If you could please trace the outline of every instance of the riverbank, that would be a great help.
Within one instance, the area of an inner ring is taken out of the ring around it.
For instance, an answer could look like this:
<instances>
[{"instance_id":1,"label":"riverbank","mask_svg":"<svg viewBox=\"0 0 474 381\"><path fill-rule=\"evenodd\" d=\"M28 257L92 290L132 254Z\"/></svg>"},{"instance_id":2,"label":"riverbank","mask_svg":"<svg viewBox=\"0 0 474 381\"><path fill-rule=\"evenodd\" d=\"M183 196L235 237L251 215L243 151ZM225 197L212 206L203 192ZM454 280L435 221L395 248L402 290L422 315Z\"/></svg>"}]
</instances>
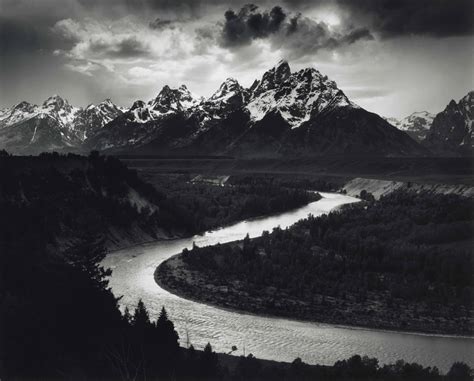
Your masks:
<instances>
[{"instance_id":1,"label":"riverbank","mask_svg":"<svg viewBox=\"0 0 474 381\"><path fill-rule=\"evenodd\" d=\"M380 200L350 206L337 213L315 218L310 217L285 230L278 229L259 238L209 247L196 247L163 264L157 274L160 281L179 293L185 293L215 305L230 307L258 314L267 314L326 323L382 329L466 336L473 336L472 274L469 270L472 250L472 200L455 195L441 195L426 192L422 194L398 191Z\"/></svg>"},{"instance_id":2,"label":"riverbank","mask_svg":"<svg viewBox=\"0 0 474 381\"><path fill-rule=\"evenodd\" d=\"M318 302L311 304L306 301L292 297L286 293L278 293L270 288L258 292L257 290L246 288L243 282L235 282L231 285L195 270L191 270L182 259L182 254L177 254L159 265L154 274L155 282L163 289L182 298L241 313L249 313L264 316L276 317L350 327L445 336L474 337L472 333L461 328L466 327L466 322L457 320L441 322L437 319L429 320L425 319L399 320L387 313L385 319L377 318L371 319L361 312L365 308L357 303L350 304L346 302L341 310L333 307L342 301L323 295L316 295L315 298ZM373 302L373 308L377 308L377 304Z\"/></svg>"},{"instance_id":3,"label":"riverbank","mask_svg":"<svg viewBox=\"0 0 474 381\"><path fill-rule=\"evenodd\" d=\"M471 198L474 197L474 185L458 184L434 183L413 182L386 180L370 178L353 178L344 185L342 189L347 195L358 197L363 190L371 194L377 199L381 197L400 190L416 192L424 192L442 194L453 194Z\"/></svg>"}]
</instances>

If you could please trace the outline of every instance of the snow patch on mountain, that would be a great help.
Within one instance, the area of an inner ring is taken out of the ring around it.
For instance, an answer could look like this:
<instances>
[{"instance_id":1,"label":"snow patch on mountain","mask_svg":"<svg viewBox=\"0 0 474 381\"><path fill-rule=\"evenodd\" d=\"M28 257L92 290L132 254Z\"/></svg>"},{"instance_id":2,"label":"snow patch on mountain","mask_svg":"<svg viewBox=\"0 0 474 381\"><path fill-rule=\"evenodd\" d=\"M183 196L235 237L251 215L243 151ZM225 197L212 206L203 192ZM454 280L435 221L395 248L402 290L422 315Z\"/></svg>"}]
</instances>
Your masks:
<instances>
[{"instance_id":1,"label":"snow patch on mountain","mask_svg":"<svg viewBox=\"0 0 474 381\"><path fill-rule=\"evenodd\" d=\"M165 85L157 96L153 99L146 103L142 101L136 101L128 111L127 114L127 119L130 121L142 124L162 118L162 117L180 112L185 112L196 107L202 102L202 98L197 97L189 91L185 85L181 85L178 89L171 89L168 85Z\"/></svg>"},{"instance_id":2,"label":"snow patch on mountain","mask_svg":"<svg viewBox=\"0 0 474 381\"><path fill-rule=\"evenodd\" d=\"M403 131L412 131L429 130L434 119L435 115L426 111L419 112L415 112L408 116L402 119L390 118L385 118L387 121L399 129Z\"/></svg>"},{"instance_id":3,"label":"snow patch on mountain","mask_svg":"<svg viewBox=\"0 0 474 381\"><path fill-rule=\"evenodd\" d=\"M16 105L11 108L4 109L0 116L0 125L4 127L8 127L21 121L29 119L37 115L41 111L37 105L33 105L25 101L22 101Z\"/></svg>"},{"instance_id":4,"label":"snow patch on mountain","mask_svg":"<svg viewBox=\"0 0 474 381\"><path fill-rule=\"evenodd\" d=\"M75 147L79 145L93 132L101 128L123 112L109 99L105 100L97 105L90 105L84 109L71 106L68 101L57 95L53 95L45 100L40 107L24 101L10 108L5 109L0 112L0 147L5 147L14 151L23 152L27 147L37 146L43 149L60 149L66 147Z\"/></svg>"},{"instance_id":5,"label":"snow patch on mountain","mask_svg":"<svg viewBox=\"0 0 474 381\"><path fill-rule=\"evenodd\" d=\"M293 129L310 120L312 116L316 115L324 110L345 107L359 107L351 102L338 87L336 83L313 68L304 69L292 74L287 61L281 61L279 64L264 74L261 81L256 86L246 107L253 121L260 121L270 112L278 112L289 124Z\"/></svg>"}]
</instances>

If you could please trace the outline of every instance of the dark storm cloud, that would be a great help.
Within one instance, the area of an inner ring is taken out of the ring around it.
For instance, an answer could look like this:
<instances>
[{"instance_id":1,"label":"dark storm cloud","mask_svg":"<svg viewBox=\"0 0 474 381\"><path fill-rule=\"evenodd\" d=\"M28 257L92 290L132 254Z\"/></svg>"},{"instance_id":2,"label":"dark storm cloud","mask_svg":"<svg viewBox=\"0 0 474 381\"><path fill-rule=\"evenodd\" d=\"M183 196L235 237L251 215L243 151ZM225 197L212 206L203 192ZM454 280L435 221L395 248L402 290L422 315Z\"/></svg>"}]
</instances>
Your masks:
<instances>
[{"instance_id":1,"label":"dark storm cloud","mask_svg":"<svg viewBox=\"0 0 474 381\"><path fill-rule=\"evenodd\" d=\"M437 100L433 111L444 105L443 93L461 94L471 85L472 40L473 26L472 19L474 0L256 0L260 8L245 7L249 0L0 0L0 107L10 105L23 99L39 102L48 95L59 92L69 97L72 102L87 103L116 93L126 105L144 93L155 94L156 88L178 76L180 81L193 85L203 95L215 90L224 75L233 75L250 85L255 77L281 57L291 60L294 65L324 65L339 83L352 86L352 95L356 94L361 99L379 99L386 113L411 111L415 100L423 99L428 109L432 98ZM396 88L395 93L404 95L386 107L381 100L388 95L372 91L356 90L380 82L381 89ZM346 46L375 38L383 43L360 44L351 49ZM379 71L373 70L374 62L381 62ZM223 16L229 8L234 8L227 19ZM422 87L414 85L420 78L424 78ZM370 72L361 80L359 71ZM341 72L345 73L344 81L337 79ZM462 36L445 41L446 36ZM248 13L240 14L241 8L246 8ZM404 74L400 74L400 66L404 66ZM442 75L449 70L450 76Z\"/></svg>"},{"instance_id":2,"label":"dark storm cloud","mask_svg":"<svg viewBox=\"0 0 474 381\"><path fill-rule=\"evenodd\" d=\"M347 0L283 0L284 4L291 9L295 9L303 11L310 8L320 6L331 6L346 11L348 17L347 21L356 24L361 27L366 27L377 33L383 38L397 37L408 35L425 35L439 37L470 35L474 33L474 1L469 0Z\"/></svg>"},{"instance_id":3,"label":"dark storm cloud","mask_svg":"<svg viewBox=\"0 0 474 381\"><path fill-rule=\"evenodd\" d=\"M474 1L470 0L282 0L285 8L292 11L305 13L306 10L329 6L335 9L339 8L346 11L347 21L353 24L357 28L367 28L373 32L377 32L383 37L388 37L408 35L429 35L438 37L466 35L474 32L473 27ZM2 15L14 12L18 15L35 14L35 21L41 23L53 20L52 24L62 18L74 17L76 13L87 12L102 17L118 17L131 14L154 18L153 12L167 12L182 16L206 18L212 9L232 7L239 9L246 2L243 0L232 1L214 0L60 0L45 0L34 2L30 0L0 0L2 7ZM278 2L271 0L260 0L259 5L266 9L272 9ZM252 20L260 27L260 18L264 13Z\"/></svg>"},{"instance_id":4,"label":"dark storm cloud","mask_svg":"<svg viewBox=\"0 0 474 381\"><path fill-rule=\"evenodd\" d=\"M225 12L221 35L221 45L228 48L251 44L252 40L270 38L273 44L294 52L299 56L314 52L320 49L334 49L340 46L352 44L360 40L374 39L371 33L367 28L352 29L341 31L332 30L325 22L318 22L301 14L291 15L280 7L275 7L268 11L262 11L257 5L249 4L243 7L237 12L231 9Z\"/></svg>"},{"instance_id":5,"label":"dark storm cloud","mask_svg":"<svg viewBox=\"0 0 474 381\"><path fill-rule=\"evenodd\" d=\"M176 21L170 20L165 20L158 18L155 19L155 20L149 23L149 27L152 29L156 30L160 30L172 27L175 22Z\"/></svg>"},{"instance_id":6,"label":"dark storm cloud","mask_svg":"<svg viewBox=\"0 0 474 381\"><path fill-rule=\"evenodd\" d=\"M104 14L106 12L110 13L135 14L146 16L153 12L164 12L182 17L191 18L195 18L206 17L211 9L218 7L228 7L230 3L240 5L245 4L244 0L231 1L231 2L219 0L103 0L99 1L95 0L75 0L85 9Z\"/></svg>"},{"instance_id":7,"label":"dark storm cloud","mask_svg":"<svg viewBox=\"0 0 474 381\"><path fill-rule=\"evenodd\" d=\"M3 57L7 55L18 53L23 51L27 51L39 49L41 46L41 37L38 31L28 25L11 20L0 18L0 52Z\"/></svg>"},{"instance_id":8,"label":"dark storm cloud","mask_svg":"<svg viewBox=\"0 0 474 381\"><path fill-rule=\"evenodd\" d=\"M352 29L345 31L336 31L331 29L323 22L317 22L300 14L292 18L287 28L286 33L280 36L278 43L287 51L290 58L300 58L317 52L322 49L332 50L353 44L362 40L373 40L374 38L370 31L366 28Z\"/></svg>"},{"instance_id":9,"label":"dark storm cloud","mask_svg":"<svg viewBox=\"0 0 474 381\"><path fill-rule=\"evenodd\" d=\"M42 51L46 51L64 47L66 42L58 38L51 31L48 26L43 25L40 23L35 24L26 22L22 20L12 19L0 17L0 53L2 60L14 55Z\"/></svg>"},{"instance_id":10,"label":"dark storm cloud","mask_svg":"<svg viewBox=\"0 0 474 381\"><path fill-rule=\"evenodd\" d=\"M149 55L149 49L147 45L135 37L128 37L118 41L109 41L103 40L91 41L89 45L90 51L101 56L107 56L111 57L124 58L141 57Z\"/></svg>"},{"instance_id":11,"label":"dark storm cloud","mask_svg":"<svg viewBox=\"0 0 474 381\"><path fill-rule=\"evenodd\" d=\"M361 28L353 30L346 35L341 40L343 43L352 44L358 41L359 40L370 40L374 38L371 32L366 28Z\"/></svg>"},{"instance_id":12,"label":"dark storm cloud","mask_svg":"<svg viewBox=\"0 0 474 381\"><path fill-rule=\"evenodd\" d=\"M474 9L472 0L419 0L415 1L411 0L363 0L357 3L357 8L353 2L348 0L340 0L341 3L351 8L354 12L363 11L373 15L374 22L374 26L379 30L383 37L388 37L414 34L423 35L430 35L440 37L473 34L473 15Z\"/></svg>"},{"instance_id":13,"label":"dark storm cloud","mask_svg":"<svg viewBox=\"0 0 474 381\"><path fill-rule=\"evenodd\" d=\"M229 46L246 44L257 38L264 38L280 30L287 16L280 6L272 8L270 12L265 11L261 12L257 6L252 4L248 4L241 8L237 13L231 9L225 12L225 21L222 32L223 44Z\"/></svg>"}]
</instances>

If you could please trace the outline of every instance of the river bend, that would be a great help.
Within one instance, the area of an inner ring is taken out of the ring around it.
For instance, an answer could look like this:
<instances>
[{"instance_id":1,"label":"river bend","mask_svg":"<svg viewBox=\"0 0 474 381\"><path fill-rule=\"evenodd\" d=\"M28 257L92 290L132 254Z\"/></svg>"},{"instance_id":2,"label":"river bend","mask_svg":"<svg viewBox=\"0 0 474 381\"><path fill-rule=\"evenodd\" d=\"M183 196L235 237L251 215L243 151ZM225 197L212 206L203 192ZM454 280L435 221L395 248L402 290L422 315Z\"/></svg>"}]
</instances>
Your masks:
<instances>
[{"instance_id":1,"label":"river bend","mask_svg":"<svg viewBox=\"0 0 474 381\"><path fill-rule=\"evenodd\" d=\"M442 371L446 372L454 361L464 361L474 368L474 339L343 327L317 323L296 321L282 318L264 317L230 311L184 299L168 292L157 285L154 280L154 271L159 264L186 248L191 248L194 241L199 247L243 239L247 233L252 237L260 236L264 230L270 231L277 226L285 228L310 214L319 215L326 213L344 204L355 202L358 200L341 194L321 193L322 199L295 210L278 215L245 221L189 238L157 242L112 252L103 260L103 265L114 270L109 283L114 294L122 297L120 304L132 310L141 297L152 317L156 318L162 306L165 306L178 332L182 345L186 345L186 336L196 348L201 348L209 341L216 352L229 352L233 344L239 348L236 354L249 353L261 358L290 362L299 356L306 363L332 365L335 361L347 358L355 354L377 357L381 363L394 362L399 359L419 363L425 366L436 366Z\"/></svg>"}]
</instances>

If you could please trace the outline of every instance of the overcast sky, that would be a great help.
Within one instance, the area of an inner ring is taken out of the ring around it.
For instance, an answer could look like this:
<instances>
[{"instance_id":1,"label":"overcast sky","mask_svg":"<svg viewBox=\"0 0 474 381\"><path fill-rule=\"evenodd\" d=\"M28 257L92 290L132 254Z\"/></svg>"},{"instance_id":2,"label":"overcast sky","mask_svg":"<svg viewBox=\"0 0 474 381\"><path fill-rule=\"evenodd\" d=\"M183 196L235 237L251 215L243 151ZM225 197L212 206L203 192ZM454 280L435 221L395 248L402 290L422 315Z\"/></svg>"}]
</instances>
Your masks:
<instances>
[{"instance_id":1,"label":"overcast sky","mask_svg":"<svg viewBox=\"0 0 474 381\"><path fill-rule=\"evenodd\" d=\"M248 1L183 0L0 0L0 107L7 107L24 100L38 104L50 95L58 93L75 105L82 106L109 98L121 106L129 106L137 99L148 100L155 96L165 84L176 87L183 83L196 95L210 96L227 77L235 77L243 86L248 86L281 59L287 59L293 71L311 66L332 78L351 99L362 107L385 116L403 117L415 111L440 112L451 99L458 99L474 88L473 0L284 0L276 2L264 0L250 5Z\"/></svg>"}]
</instances>

